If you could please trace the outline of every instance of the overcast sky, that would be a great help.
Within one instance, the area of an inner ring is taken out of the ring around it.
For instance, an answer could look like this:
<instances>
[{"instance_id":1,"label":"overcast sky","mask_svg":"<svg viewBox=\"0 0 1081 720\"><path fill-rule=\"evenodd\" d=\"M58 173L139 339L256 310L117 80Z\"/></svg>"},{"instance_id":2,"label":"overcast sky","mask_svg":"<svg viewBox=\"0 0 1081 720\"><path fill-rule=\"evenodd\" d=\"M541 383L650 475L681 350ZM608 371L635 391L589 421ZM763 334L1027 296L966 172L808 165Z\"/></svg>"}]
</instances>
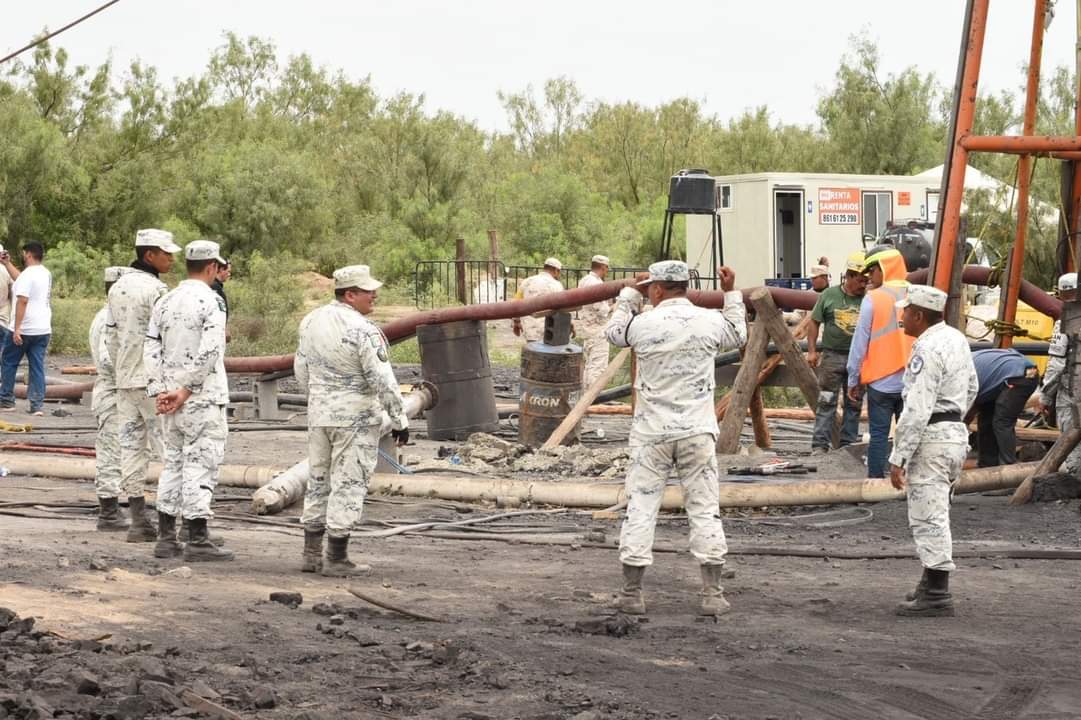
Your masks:
<instances>
[{"instance_id":1,"label":"overcast sky","mask_svg":"<svg viewBox=\"0 0 1081 720\"><path fill-rule=\"evenodd\" d=\"M165 80L199 73L226 30L273 40L281 57L306 52L317 62L357 78L369 75L381 96L403 90L427 95L429 109L446 109L476 121L486 130L507 128L496 91L515 91L562 74L575 80L587 98L653 104L685 95L700 99L708 112L727 118L764 103L777 121L813 124L817 100L829 86L851 35L866 30L879 45L886 69L893 73L913 64L952 85L964 10L964 0L819 0L705 0L695 3L589 0L549 0L545 2L412 0L408 2L229 0L124 0L56 39L77 63L98 64L111 55L120 70L136 57L157 67ZM1032 20L1032 0L996 0L992 5L981 76L981 91L1022 87ZM0 11L0 50L15 50L45 27L57 28L100 4L102 0L47 0L17 3L9 0ZM1060 0L1045 44L1044 68L1074 64L1075 3Z\"/></svg>"}]
</instances>

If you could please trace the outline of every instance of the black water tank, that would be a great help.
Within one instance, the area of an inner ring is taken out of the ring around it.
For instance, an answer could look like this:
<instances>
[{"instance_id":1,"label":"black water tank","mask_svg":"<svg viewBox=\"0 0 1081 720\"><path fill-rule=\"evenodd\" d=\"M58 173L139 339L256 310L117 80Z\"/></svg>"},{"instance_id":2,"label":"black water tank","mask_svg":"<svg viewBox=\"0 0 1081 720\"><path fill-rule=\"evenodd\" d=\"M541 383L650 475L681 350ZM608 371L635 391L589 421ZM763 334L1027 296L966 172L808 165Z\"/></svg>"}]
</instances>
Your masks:
<instances>
[{"instance_id":1,"label":"black water tank","mask_svg":"<svg viewBox=\"0 0 1081 720\"><path fill-rule=\"evenodd\" d=\"M464 320L437 325L420 325L417 330L423 377L438 387L440 402L426 413L429 438L435 440L464 440L474 432L494 432L499 427L490 362L488 354L486 328L481 320Z\"/></svg>"},{"instance_id":2,"label":"black water tank","mask_svg":"<svg viewBox=\"0 0 1081 720\"><path fill-rule=\"evenodd\" d=\"M691 214L707 214L716 212L716 181L705 169L683 169L671 177L668 207L669 211L676 213Z\"/></svg>"}]
</instances>

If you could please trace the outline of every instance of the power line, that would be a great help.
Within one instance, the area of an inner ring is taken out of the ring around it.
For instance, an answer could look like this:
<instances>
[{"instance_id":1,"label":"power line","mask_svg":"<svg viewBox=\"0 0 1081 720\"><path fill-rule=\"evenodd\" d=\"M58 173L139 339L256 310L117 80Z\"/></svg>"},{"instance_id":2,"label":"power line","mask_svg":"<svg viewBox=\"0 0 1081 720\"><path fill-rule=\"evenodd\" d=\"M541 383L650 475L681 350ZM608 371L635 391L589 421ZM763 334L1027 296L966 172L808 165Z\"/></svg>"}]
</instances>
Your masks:
<instances>
[{"instance_id":1,"label":"power line","mask_svg":"<svg viewBox=\"0 0 1081 720\"><path fill-rule=\"evenodd\" d=\"M16 57L24 52L41 44L75 26L115 4L120 0L110 0L110 1L55 31L48 34L34 41L12 53L0 59L1 64Z\"/></svg>"}]
</instances>

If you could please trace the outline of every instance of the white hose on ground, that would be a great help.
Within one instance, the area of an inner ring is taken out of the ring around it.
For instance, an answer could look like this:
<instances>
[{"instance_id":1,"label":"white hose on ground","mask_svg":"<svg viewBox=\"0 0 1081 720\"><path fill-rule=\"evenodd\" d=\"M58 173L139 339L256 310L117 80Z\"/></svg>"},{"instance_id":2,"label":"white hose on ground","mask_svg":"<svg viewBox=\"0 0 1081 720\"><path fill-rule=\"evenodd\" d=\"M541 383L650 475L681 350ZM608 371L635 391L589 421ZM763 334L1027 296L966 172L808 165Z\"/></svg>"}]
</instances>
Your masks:
<instances>
[{"instance_id":1,"label":"white hose on ground","mask_svg":"<svg viewBox=\"0 0 1081 720\"><path fill-rule=\"evenodd\" d=\"M555 481L468 477L452 477L420 474L406 475L375 473L368 492L471 502L510 497L525 503L584 508L609 508L626 500L623 485L580 481ZM792 482L735 483L721 482L720 489L720 507L746 507L843 504L887 501L903 498L904 492L893 489L887 479L803 480ZM10 475L37 476L89 480L94 479L94 460L90 458L62 457L29 453L0 452L0 466L6 467ZM1037 462L964 471L954 489L955 493L975 493L1016 487L1038 466ZM291 468L276 466L224 465L220 468L219 485L260 488ZM682 509L682 492L678 486L667 486L662 501L662 509L672 511ZM152 463L147 479L156 480L161 466ZM297 498L304 492L301 485Z\"/></svg>"}]
</instances>

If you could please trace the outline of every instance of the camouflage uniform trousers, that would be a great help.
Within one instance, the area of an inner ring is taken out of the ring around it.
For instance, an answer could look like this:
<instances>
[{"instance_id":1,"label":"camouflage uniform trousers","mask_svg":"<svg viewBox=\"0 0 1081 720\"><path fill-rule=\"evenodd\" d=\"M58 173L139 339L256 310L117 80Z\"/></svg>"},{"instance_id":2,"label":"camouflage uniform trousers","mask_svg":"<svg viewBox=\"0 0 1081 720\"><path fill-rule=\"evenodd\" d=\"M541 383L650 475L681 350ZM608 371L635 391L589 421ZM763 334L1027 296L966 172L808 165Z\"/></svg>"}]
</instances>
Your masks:
<instances>
[{"instance_id":1,"label":"camouflage uniform trousers","mask_svg":"<svg viewBox=\"0 0 1081 720\"><path fill-rule=\"evenodd\" d=\"M152 453L157 457L162 457L161 422L156 414L154 398L147 397L145 388L117 389L117 424L119 432L121 483L124 488L137 488L135 496L140 495L145 484L148 467Z\"/></svg>"},{"instance_id":2,"label":"camouflage uniform trousers","mask_svg":"<svg viewBox=\"0 0 1081 720\"><path fill-rule=\"evenodd\" d=\"M97 498L112 498L141 496L143 491L141 482L129 487L123 486L121 477L117 407L115 391L110 391L108 396L103 395L95 411L98 431L95 441L95 485Z\"/></svg>"},{"instance_id":3,"label":"camouflage uniform trousers","mask_svg":"<svg viewBox=\"0 0 1081 720\"><path fill-rule=\"evenodd\" d=\"M354 528L359 525L368 488L377 460L380 437L380 425L351 427L308 427L308 444L310 471L301 522L307 530L325 529L331 537L348 537Z\"/></svg>"},{"instance_id":4,"label":"camouflage uniform trousers","mask_svg":"<svg viewBox=\"0 0 1081 720\"><path fill-rule=\"evenodd\" d=\"M212 518L211 504L220 466L224 458L227 433L226 409L222 405L203 403L185 403L176 413L163 415L164 462L158 485L157 506L159 511L186 519Z\"/></svg>"},{"instance_id":5,"label":"camouflage uniform trousers","mask_svg":"<svg viewBox=\"0 0 1081 720\"><path fill-rule=\"evenodd\" d=\"M909 523L922 565L928 569L950 571L956 569L952 557L952 541L949 516L951 487L959 478L967 451L966 444L953 442L922 442L917 448L906 469L906 485Z\"/></svg>"},{"instance_id":6,"label":"camouflage uniform trousers","mask_svg":"<svg viewBox=\"0 0 1081 720\"><path fill-rule=\"evenodd\" d=\"M677 471L683 489L684 503L690 526L690 551L700 564L724 564L727 546L719 511L719 482L714 437L709 434L701 434L679 440L634 447L625 485L629 500L620 538L620 560L624 565L647 566L651 564L655 527L667 480L673 469Z\"/></svg>"},{"instance_id":7,"label":"camouflage uniform trousers","mask_svg":"<svg viewBox=\"0 0 1081 720\"><path fill-rule=\"evenodd\" d=\"M603 326L595 329L591 328L583 331L582 341L583 353L583 376L582 387L583 391L591 386L601 375L607 367L609 362L609 343L604 334Z\"/></svg>"},{"instance_id":8,"label":"camouflage uniform trousers","mask_svg":"<svg viewBox=\"0 0 1081 720\"><path fill-rule=\"evenodd\" d=\"M1060 392L1056 395L1055 404L1056 424L1062 433L1074 427L1073 414L1071 409L1069 395L1064 392ZM1081 445L1077 446L1067 457L1062 466L1062 471L1074 475L1081 475Z\"/></svg>"}]
</instances>

